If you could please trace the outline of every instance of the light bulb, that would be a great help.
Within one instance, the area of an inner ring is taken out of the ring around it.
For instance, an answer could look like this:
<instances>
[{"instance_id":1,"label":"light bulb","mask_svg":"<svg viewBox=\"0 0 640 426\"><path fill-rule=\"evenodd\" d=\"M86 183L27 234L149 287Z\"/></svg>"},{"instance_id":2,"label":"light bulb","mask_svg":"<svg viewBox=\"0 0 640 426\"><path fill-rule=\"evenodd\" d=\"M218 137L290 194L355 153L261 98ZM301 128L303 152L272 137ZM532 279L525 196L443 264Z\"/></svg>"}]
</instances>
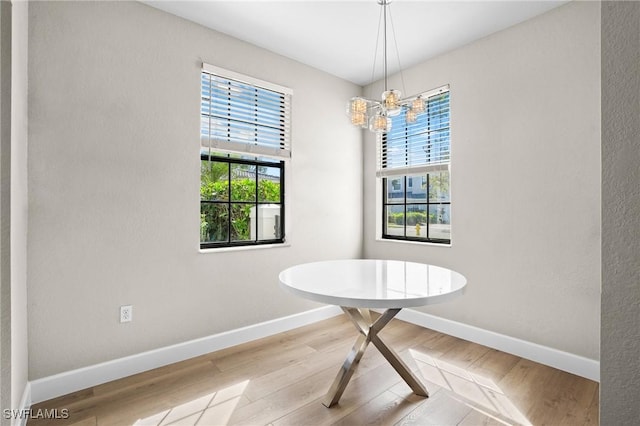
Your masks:
<instances>
[{"instance_id":1,"label":"light bulb","mask_svg":"<svg viewBox=\"0 0 640 426\"><path fill-rule=\"evenodd\" d=\"M364 113L358 112L353 112L350 117L351 119L351 124L358 126L365 126L366 124L366 116Z\"/></svg>"},{"instance_id":2,"label":"light bulb","mask_svg":"<svg viewBox=\"0 0 640 426\"><path fill-rule=\"evenodd\" d=\"M416 121L417 117L417 113L411 108L406 111L406 122L409 123L413 123Z\"/></svg>"},{"instance_id":3,"label":"light bulb","mask_svg":"<svg viewBox=\"0 0 640 426\"><path fill-rule=\"evenodd\" d=\"M371 118L369 126L370 130L378 133L383 132L388 132L391 128L391 119L383 115L379 114Z\"/></svg>"},{"instance_id":4,"label":"light bulb","mask_svg":"<svg viewBox=\"0 0 640 426\"><path fill-rule=\"evenodd\" d=\"M401 95L400 91L392 89L392 90L385 91L382 95L382 99L387 110L394 110L400 107L399 100Z\"/></svg>"},{"instance_id":5,"label":"light bulb","mask_svg":"<svg viewBox=\"0 0 640 426\"><path fill-rule=\"evenodd\" d=\"M367 105L366 100L363 99L358 97L355 97L351 99L351 111L355 113L366 113Z\"/></svg>"},{"instance_id":6,"label":"light bulb","mask_svg":"<svg viewBox=\"0 0 640 426\"><path fill-rule=\"evenodd\" d=\"M415 112L417 113L421 113L425 111L425 104L424 100L420 97L417 98L413 100L411 109Z\"/></svg>"}]
</instances>

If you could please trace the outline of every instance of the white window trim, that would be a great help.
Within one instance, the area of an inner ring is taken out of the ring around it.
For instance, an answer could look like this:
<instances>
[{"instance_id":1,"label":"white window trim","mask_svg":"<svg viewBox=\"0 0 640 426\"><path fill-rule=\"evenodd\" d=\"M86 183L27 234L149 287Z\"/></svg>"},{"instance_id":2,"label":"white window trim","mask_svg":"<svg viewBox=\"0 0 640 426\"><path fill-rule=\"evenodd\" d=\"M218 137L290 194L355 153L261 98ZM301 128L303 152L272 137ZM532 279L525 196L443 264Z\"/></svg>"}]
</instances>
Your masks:
<instances>
[{"instance_id":1,"label":"white window trim","mask_svg":"<svg viewBox=\"0 0 640 426\"><path fill-rule=\"evenodd\" d=\"M282 86L269 82L252 77L241 74L236 72L212 65L206 63L202 63L202 70L208 73L214 74L238 81L244 83L255 86L289 95L293 95L293 90L287 87Z\"/></svg>"},{"instance_id":2,"label":"white window trim","mask_svg":"<svg viewBox=\"0 0 640 426\"><path fill-rule=\"evenodd\" d=\"M292 214L292 207L291 192L288 188L290 184L292 175L291 166L291 145L288 156L279 155L275 153L254 152L249 148L244 154L259 157L267 157L284 162L284 175L285 189L284 191L285 235L282 243L250 245L243 245L231 247L223 247L201 248L201 243L197 232L198 238L197 246L199 253L204 254L266 249L281 248L286 248L291 246ZM293 90L289 88L272 83L203 62L201 67L201 71L214 74L273 91L277 91L290 96L293 96ZM229 150L222 147L215 148L221 152L234 153L242 153L237 150ZM292 143L293 135L290 133L290 146ZM292 114L290 110L290 123L292 120Z\"/></svg>"},{"instance_id":3,"label":"white window trim","mask_svg":"<svg viewBox=\"0 0 640 426\"><path fill-rule=\"evenodd\" d=\"M451 160L445 164L419 166L412 168L395 169L387 170L380 167L380 157L382 150L382 137L376 134L376 172L375 195L375 242L379 243L402 244L438 247L448 248L452 247L454 228L452 225L450 243L436 243L428 241L418 241L384 238L382 230L383 226L383 205L382 182L383 178L421 173L437 172L443 170L448 170L451 177ZM447 84L422 93L422 95L426 98L451 90L450 85ZM453 206L453 192L450 185L450 197L451 203ZM453 224L453 218L454 214L452 210L451 215L451 223Z\"/></svg>"}]
</instances>

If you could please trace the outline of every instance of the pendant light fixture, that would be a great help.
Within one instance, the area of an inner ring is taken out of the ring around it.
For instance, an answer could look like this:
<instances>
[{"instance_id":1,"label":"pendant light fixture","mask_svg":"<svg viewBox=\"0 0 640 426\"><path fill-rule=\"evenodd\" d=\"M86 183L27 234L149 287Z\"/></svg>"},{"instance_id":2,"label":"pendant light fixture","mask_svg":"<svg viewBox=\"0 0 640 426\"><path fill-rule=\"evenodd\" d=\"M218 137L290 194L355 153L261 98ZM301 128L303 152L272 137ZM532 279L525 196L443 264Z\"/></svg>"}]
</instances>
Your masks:
<instances>
[{"instance_id":1,"label":"pendant light fixture","mask_svg":"<svg viewBox=\"0 0 640 426\"><path fill-rule=\"evenodd\" d=\"M419 114L423 113L425 110L424 100L419 96L415 96L403 99L401 97L401 91L394 89L388 89L387 48L387 17L389 14L389 5L392 0L378 0L378 4L383 8L382 12L383 30L383 56L384 90L380 101L358 97L352 98L348 104L347 108L347 112L353 125L364 128L367 128L373 132L380 133L388 132L391 128L392 122L391 117L398 116L403 110L405 113L406 121L410 123L415 122Z\"/></svg>"}]
</instances>

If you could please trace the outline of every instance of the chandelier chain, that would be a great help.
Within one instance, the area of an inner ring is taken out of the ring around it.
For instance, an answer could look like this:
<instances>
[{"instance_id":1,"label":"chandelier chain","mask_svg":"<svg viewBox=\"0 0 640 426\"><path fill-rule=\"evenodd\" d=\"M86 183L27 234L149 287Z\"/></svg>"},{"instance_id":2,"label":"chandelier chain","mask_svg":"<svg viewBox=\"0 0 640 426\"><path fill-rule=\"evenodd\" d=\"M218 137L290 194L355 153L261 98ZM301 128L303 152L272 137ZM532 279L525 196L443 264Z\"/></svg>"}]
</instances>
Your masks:
<instances>
[{"instance_id":1,"label":"chandelier chain","mask_svg":"<svg viewBox=\"0 0 640 426\"><path fill-rule=\"evenodd\" d=\"M387 8L388 4L386 0L383 1L384 19L383 37L384 37L383 49L384 65L383 69L384 75L384 91L388 91L387 66Z\"/></svg>"},{"instance_id":2,"label":"chandelier chain","mask_svg":"<svg viewBox=\"0 0 640 426\"><path fill-rule=\"evenodd\" d=\"M391 11L390 7L389 9L389 17L391 28L392 34L393 32L393 37L396 53L397 60L399 71L401 81L402 91L406 93L404 78L402 70L402 65L401 65L399 52L396 33L395 32L395 28Z\"/></svg>"},{"instance_id":3,"label":"chandelier chain","mask_svg":"<svg viewBox=\"0 0 640 426\"><path fill-rule=\"evenodd\" d=\"M370 80L371 84L374 80L377 60L377 56L379 47L380 31L382 21L383 13L383 8L381 8L380 11L378 23L378 26L376 34L376 40L374 54L374 58L371 76Z\"/></svg>"}]
</instances>

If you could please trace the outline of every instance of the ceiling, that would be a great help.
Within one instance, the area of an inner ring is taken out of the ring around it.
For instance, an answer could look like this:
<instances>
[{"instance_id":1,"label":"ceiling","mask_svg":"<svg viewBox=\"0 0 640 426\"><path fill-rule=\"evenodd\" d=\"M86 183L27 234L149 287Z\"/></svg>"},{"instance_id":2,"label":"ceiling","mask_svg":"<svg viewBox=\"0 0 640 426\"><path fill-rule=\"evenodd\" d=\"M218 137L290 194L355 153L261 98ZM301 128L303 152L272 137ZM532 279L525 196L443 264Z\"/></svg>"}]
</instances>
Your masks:
<instances>
[{"instance_id":1,"label":"ceiling","mask_svg":"<svg viewBox=\"0 0 640 426\"><path fill-rule=\"evenodd\" d=\"M376 50L381 7L375 0L333 1L324 0L252 1L239 0L229 1L163 1L142 1L149 5L311 66L362 86L383 77L382 34ZM403 69L534 17L567 2L546 0L530 1L438 1L394 0L390 6L391 23L388 23L388 60L389 74L396 72L400 64Z\"/></svg>"}]
</instances>

